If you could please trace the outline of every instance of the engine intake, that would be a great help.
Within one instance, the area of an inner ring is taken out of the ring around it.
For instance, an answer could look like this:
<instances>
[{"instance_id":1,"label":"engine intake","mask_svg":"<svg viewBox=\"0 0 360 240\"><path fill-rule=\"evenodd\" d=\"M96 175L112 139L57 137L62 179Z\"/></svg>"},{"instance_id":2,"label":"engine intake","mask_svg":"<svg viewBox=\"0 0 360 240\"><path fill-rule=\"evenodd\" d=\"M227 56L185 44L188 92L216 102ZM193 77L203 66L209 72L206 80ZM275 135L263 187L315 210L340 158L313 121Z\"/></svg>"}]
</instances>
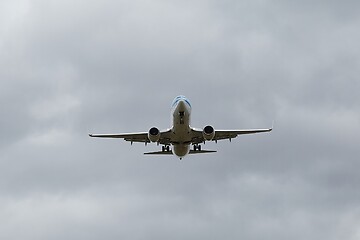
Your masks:
<instances>
[{"instance_id":1,"label":"engine intake","mask_svg":"<svg viewBox=\"0 0 360 240\"><path fill-rule=\"evenodd\" d=\"M209 125L205 127L204 126L203 133L203 138L208 141L211 141L215 136L215 131L213 127Z\"/></svg>"},{"instance_id":2,"label":"engine intake","mask_svg":"<svg viewBox=\"0 0 360 240\"><path fill-rule=\"evenodd\" d=\"M158 128L154 127L153 127L149 130L148 135L148 137L151 142L158 142L160 138L160 132Z\"/></svg>"}]
</instances>

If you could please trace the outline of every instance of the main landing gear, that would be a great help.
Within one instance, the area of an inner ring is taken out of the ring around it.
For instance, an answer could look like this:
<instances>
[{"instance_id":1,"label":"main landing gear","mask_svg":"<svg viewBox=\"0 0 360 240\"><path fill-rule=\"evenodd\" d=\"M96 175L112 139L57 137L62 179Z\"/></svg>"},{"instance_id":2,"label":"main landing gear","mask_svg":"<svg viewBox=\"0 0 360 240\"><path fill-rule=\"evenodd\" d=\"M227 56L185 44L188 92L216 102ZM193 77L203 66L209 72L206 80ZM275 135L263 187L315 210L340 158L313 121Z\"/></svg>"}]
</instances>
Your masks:
<instances>
[{"instance_id":1,"label":"main landing gear","mask_svg":"<svg viewBox=\"0 0 360 240\"><path fill-rule=\"evenodd\" d=\"M194 144L193 146L193 150L196 151L201 151L201 145L197 144Z\"/></svg>"},{"instance_id":2,"label":"main landing gear","mask_svg":"<svg viewBox=\"0 0 360 240\"><path fill-rule=\"evenodd\" d=\"M162 146L162 152L167 152L171 151L170 148L170 146L168 145L164 146Z\"/></svg>"}]
</instances>

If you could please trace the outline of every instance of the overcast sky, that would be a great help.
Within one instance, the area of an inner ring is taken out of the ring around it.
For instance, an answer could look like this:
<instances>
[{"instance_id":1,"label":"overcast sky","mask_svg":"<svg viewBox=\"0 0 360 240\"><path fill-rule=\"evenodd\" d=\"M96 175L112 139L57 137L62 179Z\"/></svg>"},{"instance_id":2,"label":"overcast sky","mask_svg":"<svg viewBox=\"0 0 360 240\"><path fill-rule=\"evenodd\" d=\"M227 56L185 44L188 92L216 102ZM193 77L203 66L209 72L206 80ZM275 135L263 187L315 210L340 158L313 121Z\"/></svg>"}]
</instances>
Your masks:
<instances>
[{"instance_id":1,"label":"overcast sky","mask_svg":"<svg viewBox=\"0 0 360 240\"><path fill-rule=\"evenodd\" d=\"M1 0L0 8L0 239L56 240L65 239L228 239L356 240L360 238L360 33L360 1L350 0L340 1L224 0L174 1L108 0L101 1ZM201 128L209 124L221 129L248 128L267 128L275 120L275 130L269 133L237 137L231 142L208 143L202 148L219 150L216 154L187 156L183 161L167 156L144 156L142 152L160 149L155 145L130 144L117 139L89 139L87 132L100 133L146 131L151 127L168 128L170 124L170 105L174 97L181 94L187 96L193 105L192 125Z\"/></svg>"}]
</instances>

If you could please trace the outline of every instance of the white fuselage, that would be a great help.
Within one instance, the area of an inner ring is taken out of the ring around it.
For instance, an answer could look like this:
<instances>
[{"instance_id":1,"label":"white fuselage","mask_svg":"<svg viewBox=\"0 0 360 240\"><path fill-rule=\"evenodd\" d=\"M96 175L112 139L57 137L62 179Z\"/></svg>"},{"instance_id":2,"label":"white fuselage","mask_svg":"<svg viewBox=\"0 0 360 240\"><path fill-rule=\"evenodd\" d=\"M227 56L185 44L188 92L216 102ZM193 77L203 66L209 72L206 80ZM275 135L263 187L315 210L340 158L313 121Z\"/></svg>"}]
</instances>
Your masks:
<instances>
[{"instance_id":1,"label":"white fuselage","mask_svg":"<svg viewBox=\"0 0 360 240\"><path fill-rule=\"evenodd\" d=\"M183 96L179 96L174 99L171 112L172 118L172 127L171 129L173 134L172 149L173 154L179 157L183 157L189 153L190 149L191 137L190 133L191 129L190 126L191 106L188 99Z\"/></svg>"}]
</instances>

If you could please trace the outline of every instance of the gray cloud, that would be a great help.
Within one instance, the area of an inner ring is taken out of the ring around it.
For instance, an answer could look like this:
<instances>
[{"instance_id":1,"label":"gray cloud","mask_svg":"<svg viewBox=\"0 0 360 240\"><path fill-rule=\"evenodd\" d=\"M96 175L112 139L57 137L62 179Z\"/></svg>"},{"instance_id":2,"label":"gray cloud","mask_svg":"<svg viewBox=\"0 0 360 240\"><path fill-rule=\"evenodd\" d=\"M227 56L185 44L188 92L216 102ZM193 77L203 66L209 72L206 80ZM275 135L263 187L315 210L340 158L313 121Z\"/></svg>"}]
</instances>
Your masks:
<instances>
[{"instance_id":1,"label":"gray cloud","mask_svg":"<svg viewBox=\"0 0 360 240\"><path fill-rule=\"evenodd\" d=\"M0 238L5 239L97 239L101 238L114 239L219 239L357 239L359 235L359 181L358 170L360 116L358 111L359 73L359 24L358 3L354 1L304 1L295 3L284 1L172 1L102 1L52 2L52 1L2 1L0 5L0 105L1 109L0 128ZM232 142L208 143L206 148L219 150L216 154L184 158L183 162L167 157L145 157L141 154L158 146L129 145L123 141L88 139L87 132L144 131L154 125L163 128L169 127L169 111L171 100L178 94L189 96L193 106L193 125L199 127L211 124L218 128L239 128L268 127L275 118L275 130L270 134L240 137Z\"/></svg>"}]
</instances>

